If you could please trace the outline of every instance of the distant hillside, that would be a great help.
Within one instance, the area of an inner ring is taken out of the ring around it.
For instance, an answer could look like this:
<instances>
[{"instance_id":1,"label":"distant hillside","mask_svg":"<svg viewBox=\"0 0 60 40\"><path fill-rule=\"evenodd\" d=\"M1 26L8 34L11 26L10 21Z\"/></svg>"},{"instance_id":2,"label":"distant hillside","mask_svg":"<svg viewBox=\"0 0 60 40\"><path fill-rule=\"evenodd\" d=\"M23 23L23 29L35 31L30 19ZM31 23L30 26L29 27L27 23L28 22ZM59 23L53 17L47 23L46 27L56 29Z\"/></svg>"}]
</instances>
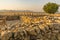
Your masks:
<instances>
[{"instance_id":1,"label":"distant hillside","mask_svg":"<svg viewBox=\"0 0 60 40\"><path fill-rule=\"evenodd\" d=\"M35 11L25 10L0 10L0 12L33 12Z\"/></svg>"}]
</instances>

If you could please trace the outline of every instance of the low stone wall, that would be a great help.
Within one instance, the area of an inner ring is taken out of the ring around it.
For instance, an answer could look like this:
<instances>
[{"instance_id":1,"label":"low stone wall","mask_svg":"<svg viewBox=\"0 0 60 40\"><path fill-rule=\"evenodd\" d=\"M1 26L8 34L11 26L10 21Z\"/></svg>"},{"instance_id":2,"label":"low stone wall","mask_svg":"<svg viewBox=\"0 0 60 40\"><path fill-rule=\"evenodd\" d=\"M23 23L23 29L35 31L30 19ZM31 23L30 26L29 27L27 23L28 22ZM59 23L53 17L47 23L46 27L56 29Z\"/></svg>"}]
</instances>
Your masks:
<instances>
[{"instance_id":1,"label":"low stone wall","mask_svg":"<svg viewBox=\"0 0 60 40\"><path fill-rule=\"evenodd\" d=\"M60 17L52 16L22 16L20 17L21 21L20 19L21 22L29 24L30 23L44 23L42 24L46 23L44 24L55 23L60 23Z\"/></svg>"}]
</instances>

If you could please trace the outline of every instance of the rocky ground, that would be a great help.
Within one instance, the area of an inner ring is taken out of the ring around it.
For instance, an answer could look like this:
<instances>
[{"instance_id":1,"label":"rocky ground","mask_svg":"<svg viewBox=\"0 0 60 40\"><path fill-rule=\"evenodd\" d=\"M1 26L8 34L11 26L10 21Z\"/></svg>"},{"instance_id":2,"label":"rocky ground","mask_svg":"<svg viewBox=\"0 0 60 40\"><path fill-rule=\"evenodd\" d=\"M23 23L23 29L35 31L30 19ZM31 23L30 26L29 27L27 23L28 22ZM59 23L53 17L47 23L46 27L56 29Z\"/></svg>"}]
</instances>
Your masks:
<instances>
[{"instance_id":1,"label":"rocky ground","mask_svg":"<svg viewBox=\"0 0 60 40\"><path fill-rule=\"evenodd\" d=\"M9 25L7 21L7 25L2 26L4 25L0 25L0 40L60 40L60 19L57 17L52 17L54 16L50 17L52 16L47 16L39 17L41 16L37 17L33 17L29 16L31 17L25 16L21 16L21 20L17 21L16 21L12 23L8 22L10 23Z\"/></svg>"}]
</instances>

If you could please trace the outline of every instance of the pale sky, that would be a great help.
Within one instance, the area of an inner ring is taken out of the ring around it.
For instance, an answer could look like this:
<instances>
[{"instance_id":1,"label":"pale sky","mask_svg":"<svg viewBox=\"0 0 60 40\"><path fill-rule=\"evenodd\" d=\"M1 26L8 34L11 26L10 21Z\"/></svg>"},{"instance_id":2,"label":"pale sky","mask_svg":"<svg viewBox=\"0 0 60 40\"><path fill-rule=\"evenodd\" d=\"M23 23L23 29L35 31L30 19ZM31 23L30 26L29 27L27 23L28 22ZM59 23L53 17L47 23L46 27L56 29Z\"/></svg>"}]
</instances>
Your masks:
<instances>
[{"instance_id":1,"label":"pale sky","mask_svg":"<svg viewBox=\"0 0 60 40\"><path fill-rule=\"evenodd\" d=\"M60 0L0 0L0 10L26 10L39 11L43 11L42 6L43 8L43 5L49 2L53 2L59 4L60 4ZM60 9L59 10L60 12Z\"/></svg>"}]
</instances>

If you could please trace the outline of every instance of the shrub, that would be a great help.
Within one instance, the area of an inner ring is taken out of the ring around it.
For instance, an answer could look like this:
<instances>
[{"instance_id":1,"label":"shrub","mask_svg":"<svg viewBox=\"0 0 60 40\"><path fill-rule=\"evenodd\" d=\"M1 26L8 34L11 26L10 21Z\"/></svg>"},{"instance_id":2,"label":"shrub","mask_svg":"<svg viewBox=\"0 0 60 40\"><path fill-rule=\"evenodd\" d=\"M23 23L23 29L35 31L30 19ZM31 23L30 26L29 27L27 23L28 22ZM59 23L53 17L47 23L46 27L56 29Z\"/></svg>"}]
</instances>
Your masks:
<instances>
[{"instance_id":1,"label":"shrub","mask_svg":"<svg viewBox=\"0 0 60 40\"><path fill-rule=\"evenodd\" d=\"M51 13L49 14L53 13L53 14L58 11L59 6L57 5L59 4L53 3L49 3L51 2L47 3L48 4L44 5L43 10L47 13Z\"/></svg>"}]
</instances>

